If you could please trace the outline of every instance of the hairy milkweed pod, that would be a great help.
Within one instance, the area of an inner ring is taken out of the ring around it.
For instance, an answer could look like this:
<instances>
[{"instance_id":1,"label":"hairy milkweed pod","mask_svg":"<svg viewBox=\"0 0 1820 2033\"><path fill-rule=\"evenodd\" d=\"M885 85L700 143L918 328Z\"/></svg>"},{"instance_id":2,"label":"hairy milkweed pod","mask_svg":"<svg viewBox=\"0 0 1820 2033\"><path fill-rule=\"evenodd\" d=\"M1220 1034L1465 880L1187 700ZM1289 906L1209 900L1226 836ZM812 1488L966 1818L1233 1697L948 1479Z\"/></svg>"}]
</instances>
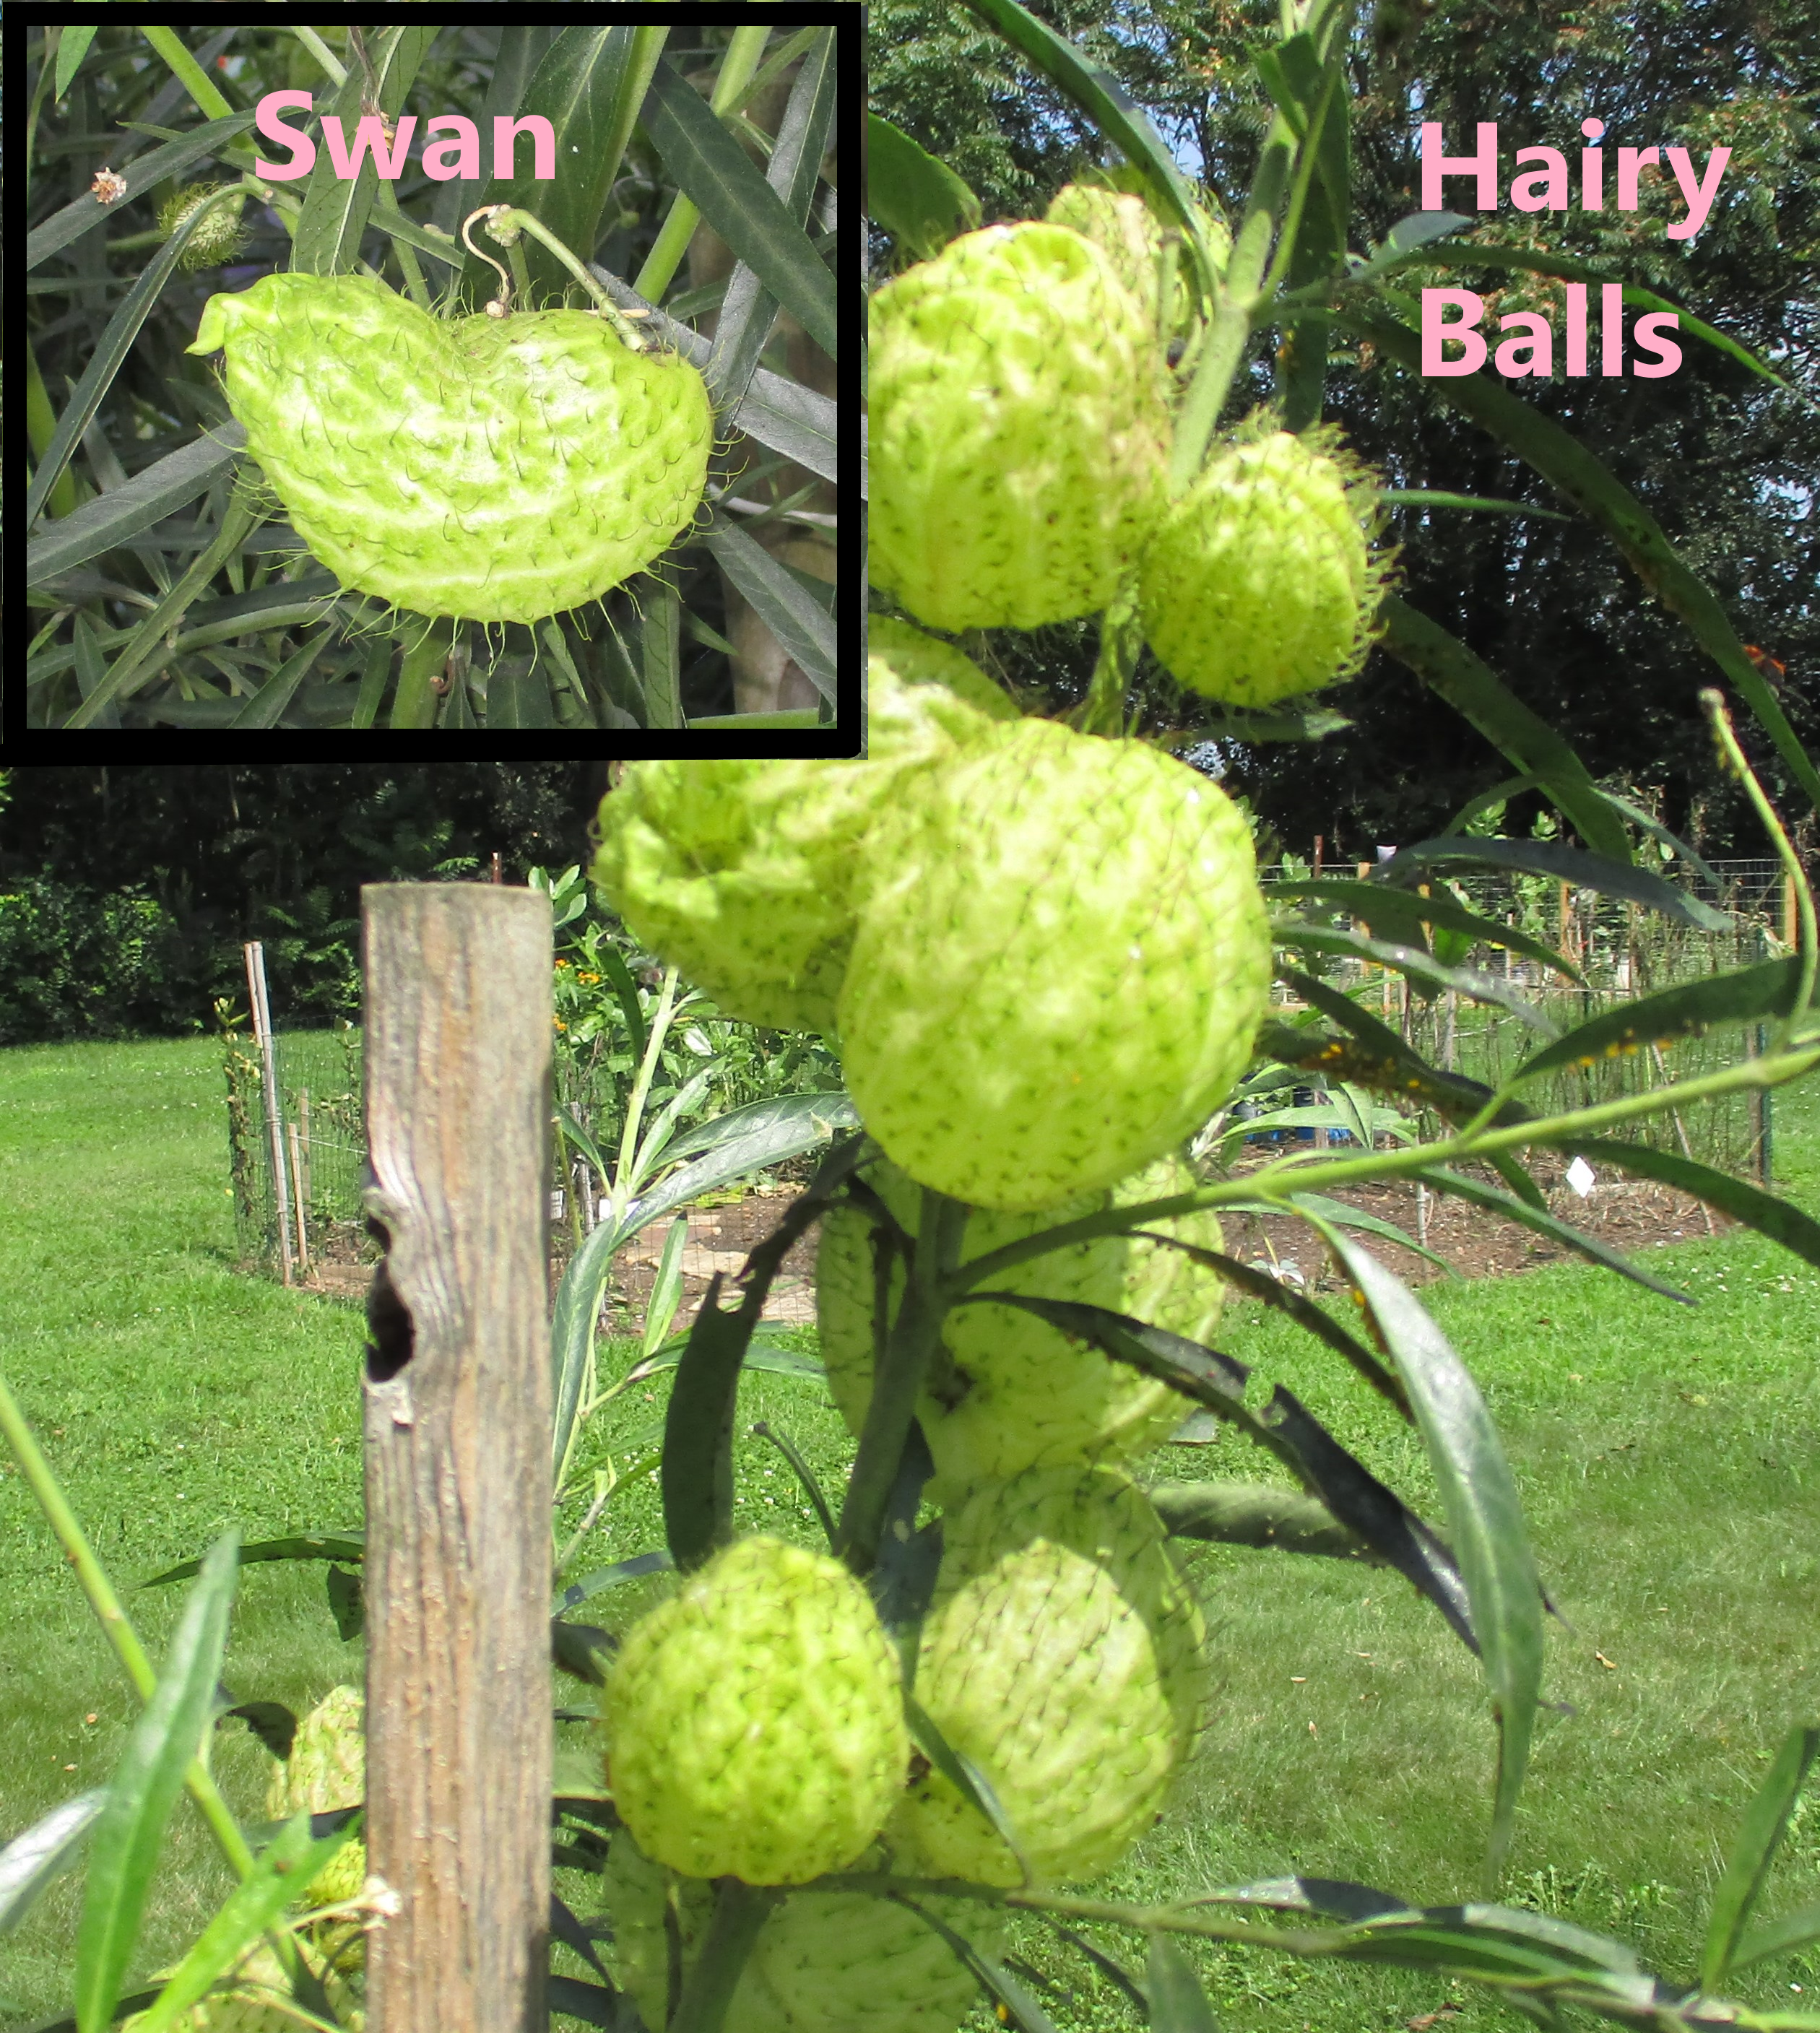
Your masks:
<instances>
[{"instance_id":1,"label":"hairy milkweed pod","mask_svg":"<svg viewBox=\"0 0 1820 2033\"><path fill-rule=\"evenodd\" d=\"M600 317L575 309L440 321L372 277L284 273L207 301L191 354L225 349L227 398L255 457L305 545L348 587L425 615L523 623L594 601L656 559L691 522L702 496L713 420L702 376L680 355L634 350Z\"/></svg>"}]
</instances>

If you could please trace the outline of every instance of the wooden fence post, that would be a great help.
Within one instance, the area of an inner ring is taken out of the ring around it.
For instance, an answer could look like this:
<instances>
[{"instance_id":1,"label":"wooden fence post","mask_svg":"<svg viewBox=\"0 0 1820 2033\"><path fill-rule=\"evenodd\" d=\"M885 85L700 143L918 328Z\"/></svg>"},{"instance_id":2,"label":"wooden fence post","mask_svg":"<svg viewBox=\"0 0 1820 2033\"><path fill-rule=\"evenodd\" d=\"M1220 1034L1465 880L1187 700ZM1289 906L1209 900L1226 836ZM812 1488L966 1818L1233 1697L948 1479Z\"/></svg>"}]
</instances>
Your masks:
<instances>
[{"instance_id":1,"label":"wooden fence post","mask_svg":"<svg viewBox=\"0 0 1820 2033\"><path fill-rule=\"evenodd\" d=\"M454 883L364 888L369 1225L386 1249L371 1292L365 1395L367 1806L369 1865L399 1895L399 1911L369 1937L368 2024L373 2033L545 2033L552 1728L549 1632L552 1521L547 1234L552 931L548 897L518 888Z\"/></svg>"}]
</instances>

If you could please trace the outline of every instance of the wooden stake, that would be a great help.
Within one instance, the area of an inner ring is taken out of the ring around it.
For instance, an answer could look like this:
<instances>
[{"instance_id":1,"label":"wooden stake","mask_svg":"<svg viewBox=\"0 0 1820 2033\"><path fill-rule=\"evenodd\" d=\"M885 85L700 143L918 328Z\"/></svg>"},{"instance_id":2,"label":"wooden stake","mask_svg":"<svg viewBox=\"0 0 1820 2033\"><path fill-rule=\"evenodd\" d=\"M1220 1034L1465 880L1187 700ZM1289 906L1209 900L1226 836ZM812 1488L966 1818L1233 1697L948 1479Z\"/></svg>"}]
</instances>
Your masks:
<instances>
[{"instance_id":1,"label":"wooden stake","mask_svg":"<svg viewBox=\"0 0 1820 2033\"><path fill-rule=\"evenodd\" d=\"M287 1125L291 1166L290 1176L297 1227L298 1267L300 1275L308 1275L309 1265L305 1214L305 1202L299 1126L294 1120Z\"/></svg>"},{"instance_id":2,"label":"wooden stake","mask_svg":"<svg viewBox=\"0 0 1820 2033\"><path fill-rule=\"evenodd\" d=\"M368 1938L370 2033L545 2033L552 1732L549 1636L552 1513L550 1367L546 1308L552 945L549 902L542 893L485 883L365 888L366 1101L371 1166L364 1203L386 1253L374 1276L365 1382L368 1669L366 1834L370 1866L399 1896L399 1912Z\"/></svg>"},{"instance_id":3,"label":"wooden stake","mask_svg":"<svg viewBox=\"0 0 1820 2033\"><path fill-rule=\"evenodd\" d=\"M283 1284L288 1286L295 1282L280 1099L261 942L246 942L243 949L249 991L249 1007L261 1061L264 1098L272 1170L274 1204L282 1257Z\"/></svg>"}]
</instances>

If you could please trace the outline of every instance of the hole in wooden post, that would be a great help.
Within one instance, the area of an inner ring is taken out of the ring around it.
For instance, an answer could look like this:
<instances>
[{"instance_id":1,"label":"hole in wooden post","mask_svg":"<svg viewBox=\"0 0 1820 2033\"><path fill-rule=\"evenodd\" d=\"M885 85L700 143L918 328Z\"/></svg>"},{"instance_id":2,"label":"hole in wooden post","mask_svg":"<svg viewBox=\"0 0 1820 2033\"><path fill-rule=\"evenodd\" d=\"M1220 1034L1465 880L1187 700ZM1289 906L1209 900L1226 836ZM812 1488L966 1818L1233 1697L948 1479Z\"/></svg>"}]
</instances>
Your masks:
<instances>
[{"instance_id":1,"label":"hole in wooden post","mask_svg":"<svg viewBox=\"0 0 1820 2033\"><path fill-rule=\"evenodd\" d=\"M391 1382L411 1360L414 1348L414 1334L410 1313L391 1282L388 1253L380 1258L369 1288L366 1304L370 1337L365 1352L367 1380L376 1384ZM390 1234L383 1223L370 1217L366 1223L369 1234L389 1253Z\"/></svg>"}]
</instances>

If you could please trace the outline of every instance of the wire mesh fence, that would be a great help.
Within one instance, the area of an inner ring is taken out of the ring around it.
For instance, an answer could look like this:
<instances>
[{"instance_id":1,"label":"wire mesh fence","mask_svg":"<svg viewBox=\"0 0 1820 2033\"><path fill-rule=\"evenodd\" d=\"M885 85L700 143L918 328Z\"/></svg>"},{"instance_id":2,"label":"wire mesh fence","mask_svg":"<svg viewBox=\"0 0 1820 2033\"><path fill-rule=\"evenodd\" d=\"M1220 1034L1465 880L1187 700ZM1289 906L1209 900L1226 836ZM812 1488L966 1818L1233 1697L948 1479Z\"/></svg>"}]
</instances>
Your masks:
<instances>
[{"instance_id":1,"label":"wire mesh fence","mask_svg":"<svg viewBox=\"0 0 1820 2033\"><path fill-rule=\"evenodd\" d=\"M365 1157L360 1028L344 1021L329 1030L240 1030L221 1003L227 1076L230 1174L241 1256L275 1274L358 1257L363 1234L361 1183ZM1465 962L1504 978L1562 1029L1640 994L1756 961L1793 943L1793 899L1778 863L1763 860L1712 863L1712 875L1678 870L1681 886L1729 914L1725 929L1706 931L1627 902L1542 878L1480 870L1447 882L1447 889L1476 913L1545 938L1580 967L1587 986L1571 987L1525 955L1482 945ZM1426 1002L1410 996L1402 976L1367 961L1339 960L1328 977L1395 1028L1430 1062L1497 1086L1533 1046L1536 1034L1506 1010L1444 994ZM1652 1046L1539 1079L1526 1097L1538 1113L1555 1114L1722 1068L1762 1047L1748 1028L1681 1040L1665 1052ZM1732 1174L1769 1176L1771 1096L1761 1091L1642 1121L1616 1132L1679 1151ZM574 1055L556 1098L590 1123L606 1105L606 1072L584 1052ZM1260 870L1267 890L1307 870L1277 867ZM567 1219L566 1192L552 1194L552 1218ZM1279 984L1279 1005L1294 1001Z\"/></svg>"},{"instance_id":2,"label":"wire mesh fence","mask_svg":"<svg viewBox=\"0 0 1820 2033\"><path fill-rule=\"evenodd\" d=\"M1750 964L1793 945L1795 904L1792 885L1776 860L1729 860L1676 871L1677 885L1728 915L1723 928L1707 930L1629 901L1541 876L1477 870L1436 886L1476 914L1545 941L1578 967L1586 986L1576 986L1528 956L1486 942L1455 957L1460 964L1503 979L1560 1031L1653 990ZM1498 1087L1534 1046L1537 1034L1511 1012L1446 992L1425 1001L1393 970L1350 957L1336 961L1328 978L1395 1028L1430 1063ZM1540 1077L1526 1093L1526 1103L1541 1115L1564 1112L1721 1069L1764 1049L1759 1026L1687 1037L1665 1050L1652 1043ZM1732 1174L1769 1176L1772 1096L1766 1091L1728 1095L1689 1112L1673 1111L1620 1127L1611 1133L1676 1151ZM1275 867L1260 871L1266 889L1308 874L1304 867ZM1279 983L1273 993L1279 1005L1294 1006L1296 999ZM1369 863L1324 870L1339 874L1365 874ZM1439 1133L1439 1121L1427 1121L1423 1134Z\"/></svg>"}]
</instances>

